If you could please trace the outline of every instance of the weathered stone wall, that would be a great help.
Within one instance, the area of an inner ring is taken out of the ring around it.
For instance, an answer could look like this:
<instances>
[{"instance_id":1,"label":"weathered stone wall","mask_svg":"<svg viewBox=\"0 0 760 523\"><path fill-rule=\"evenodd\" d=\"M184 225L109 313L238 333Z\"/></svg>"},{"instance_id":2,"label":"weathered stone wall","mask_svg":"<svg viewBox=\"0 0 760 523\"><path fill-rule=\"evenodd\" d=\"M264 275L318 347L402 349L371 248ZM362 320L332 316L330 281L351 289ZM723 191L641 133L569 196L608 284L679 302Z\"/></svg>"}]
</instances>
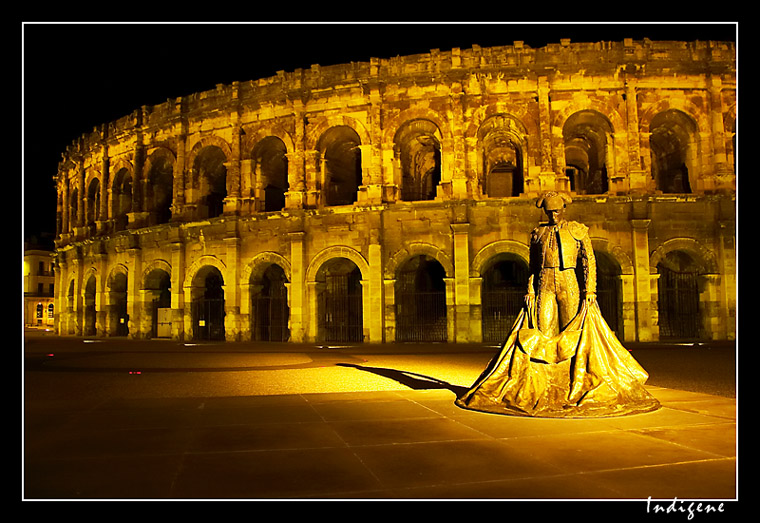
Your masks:
<instances>
[{"instance_id":1,"label":"weathered stone wall","mask_svg":"<svg viewBox=\"0 0 760 523\"><path fill-rule=\"evenodd\" d=\"M223 337L229 340L251 340L254 300L262 291L262 274L273 263L286 274L290 341L323 341L325 272L332 259L349 259L361 276L361 339L371 343L397 340L397 279L406 261L421 254L437 261L444 272L447 342L481 342L483 274L497 256L527 261L529 233L543 217L533 202L545 190L567 190L574 196L568 217L588 224L595 249L614 263L619 313L618 332L624 340L656 341L660 336L660 264L675 252L685 254L698 281L699 338L728 339L735 337L735 170L736 68L734 44L718 42L624 42L560 43L533 50L519 42L505 47L461 49L286 72L148 106L84 135L65 151L58 172L57 326L60 334L84 334L94 301L97 335L154 336L152 304L164 290L170 294L171 337L190 340L205 332L192 306L208 291L208 274L221 275L224 301ZM170 284L156 284L165 273Z\"/></svg>"}]
</instances>

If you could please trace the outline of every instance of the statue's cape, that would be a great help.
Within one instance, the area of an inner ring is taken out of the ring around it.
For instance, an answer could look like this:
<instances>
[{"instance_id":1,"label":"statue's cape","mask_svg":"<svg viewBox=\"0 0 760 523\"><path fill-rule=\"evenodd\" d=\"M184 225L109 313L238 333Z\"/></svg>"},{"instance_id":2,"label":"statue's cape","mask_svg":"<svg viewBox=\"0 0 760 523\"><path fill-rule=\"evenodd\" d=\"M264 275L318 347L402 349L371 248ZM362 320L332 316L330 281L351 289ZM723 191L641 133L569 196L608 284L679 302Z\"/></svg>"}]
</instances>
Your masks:
<instances>
[{"instance_id":1,"label":"statue's cape","mask_svg":"<svg viewBox=\"0 0 760 523\"><path fill-rule=\"evenodd\" d=\"M537 329L533 320L534 311L526 306L520 312L500 352L492 360L472 387L455 402L461 407L480 411L530 416L559 417L612 416L650 411L659 408L659 402L644 389L648 374L622 345L604 320L596 302L589 304L584 300L578 314L562 332L555 336L547 336Z\"/></svg>"}]
</instances>

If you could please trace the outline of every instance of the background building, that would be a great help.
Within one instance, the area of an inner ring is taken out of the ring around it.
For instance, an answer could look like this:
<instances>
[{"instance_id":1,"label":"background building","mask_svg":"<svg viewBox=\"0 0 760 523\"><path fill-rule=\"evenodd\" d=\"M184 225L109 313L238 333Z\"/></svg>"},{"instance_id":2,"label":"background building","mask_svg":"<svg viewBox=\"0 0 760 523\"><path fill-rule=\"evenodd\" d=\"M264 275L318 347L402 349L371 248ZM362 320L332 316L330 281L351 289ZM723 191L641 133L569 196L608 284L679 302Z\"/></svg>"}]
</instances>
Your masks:
<instances>
[{"instance_id":1,"label":"background building","mask_svg":"<svg viewBox=\"0 0 760 523\"><path fill-rule=\"evenodd\" d=\"M46 241L31 237L24 245L23 270L24 304L24 326L36 328L53 328L55 323L54 286L55 282L54 265L55 261L52 241Z\"/></svg>"},{"instance_id":2,"label":"background building","mask_svg":"<svg viewBox=\"0 0 760 523\"><path fill-rule=\"evenodd\" d=\"M692 339L734 339L736 322L735 199L736 52L733 42L625 40L618 42L574 43L567 40L536 49L519 42L503 47L460 49L283 72L273 77L238 82L138 110L82 136L64 152L57 177L56 328L60 334L193 339L392 342L397 341L501 342L520 306L526 289L529 233L543 218L534 198L548 190L565 190L574 196L568 217L588 224L599 264L599 301L607 321L623 340Z\"/></svg>"}]
</instances>

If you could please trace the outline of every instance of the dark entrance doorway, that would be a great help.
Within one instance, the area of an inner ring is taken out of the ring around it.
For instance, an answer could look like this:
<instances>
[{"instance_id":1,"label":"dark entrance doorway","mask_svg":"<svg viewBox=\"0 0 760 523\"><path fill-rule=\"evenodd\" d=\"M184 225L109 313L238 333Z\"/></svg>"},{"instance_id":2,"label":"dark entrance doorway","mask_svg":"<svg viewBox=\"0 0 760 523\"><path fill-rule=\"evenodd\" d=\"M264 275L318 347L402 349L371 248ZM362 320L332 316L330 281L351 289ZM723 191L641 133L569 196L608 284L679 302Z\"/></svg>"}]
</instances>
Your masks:
<instances>
[{"instance_id":1,"label":"dark entrance doorway","mask_svg":"<svg viewBox=\"0 0 760 523\"><path fill-rule=\"evenodd\" d=\"M524 296L526 295L529 272L528 265L516 256L509 254L500 254L491 262L489 267L482 273L481 302L482 332L484 342L503 342L508 334L524 303Z\"/></svg>"},{"instance_id":2,"label":"dark entrance doorway","mask_svg":"<svg viewBox=\"0 0 760 523\"><path fill-rule=\"evenodd\" d=\"M119 272L112 276L110 287L110 308L111 308L109 332L114 336L127 336L129 333L129 320L127 302L127 275L123 273Z\"/></svg>"},{"instance_id":3,"label":"dark entrance doorway","mask_svg":"<svg viewBox=\"0 0 760 523\"><path fill-rule=\"evenodd\" d=\"M251 292L251 325L252 339L256 341L287 341L290 337L288 324L289 320L289 309L287 301L286 276L282 268L272 263L265 271L258 285L253 286L256 290Z\"/></svg>"},{"instance_id":4,"label":"dark entrance doorway","mask_svg":"<svg viewBox=\"0 0 760 523\"><path fill-rule=\"evenodd\" d=\"M611 329L615 332L618 337L622 336L619 328L622 323L620 319L622 311L619 297L620 295L620 270L616 263L607 255L601 252L596 252L595 255L597 270L597 301L603 317Z\"/></svg>"},{"instance_id":5,"label":"dark entrance doorway","mask_svg":"<svg viewBox=\"0 0 760 523\"><path fill-rule=\"evenodd\" d=\"M699 338L701 334L701 317L699 305L699 291L698 284L699 270L693 259L687 253L676 251L668 254L657 266L659 275L658 284L658 300L660 335L660 339L692 339Z\"/></svg>"},{"instance_id":6,"label":"dark entrance doorway","mask_svg":"<svg viewBox=\"0 0 760 523\"><path fill-rule=\"evenodd\" d=\"M92 336L96 335L96 280L94 275L91 275L86 283L84 297L84 325L83 334L86 336Z\"/></svg>"},{"instance_id":7,"label":"dark entrance doorway","mask_svg":"<svg viewBox=\"0 0 760 523\"><path fill-rule=\"evenodd\" d=\"M206 267L200 271L196 277L197 286L193 289L192 315L193 321L193 340L225 340L224 318L225 314L224 309L225 302L222 276L218 269L211 267Z\"/></svg>"},{"instance_id":8,"label":"dark entrance doorway","mask_svg":"<svg viewBox=\"0 0 760 523\"><path fill-rule=\"evenodd\" d=\"M396 342L447 342L447 325L445 271L438 261L428 255L419 255L410 259L398 270L395 284L396 310Z\"/></svg>"},{"instance_id":9,"label":"dark entrance doorway","mask_svg":"<svg viewBox=\"0 0 760 523\"><path fill-rule=\"evenodd\" d=\"M150 293L149 315L151 313L151 338L171 336L171 279L169 274L165 271L161 269L155 269L146 277L146 293Z\"/></svg>"},{"instance_id":10,"label":"dark entrance doorway","mask_svg":"<svg viewBox=\"0 0 760 523\"><path fill-rule=\"evenodd\" d=\"M336 258L325 263L317 273L318 340L328 342L363 342L363 318L361 272L353 262L344 258Z\"/></svg>"}]
</instances>

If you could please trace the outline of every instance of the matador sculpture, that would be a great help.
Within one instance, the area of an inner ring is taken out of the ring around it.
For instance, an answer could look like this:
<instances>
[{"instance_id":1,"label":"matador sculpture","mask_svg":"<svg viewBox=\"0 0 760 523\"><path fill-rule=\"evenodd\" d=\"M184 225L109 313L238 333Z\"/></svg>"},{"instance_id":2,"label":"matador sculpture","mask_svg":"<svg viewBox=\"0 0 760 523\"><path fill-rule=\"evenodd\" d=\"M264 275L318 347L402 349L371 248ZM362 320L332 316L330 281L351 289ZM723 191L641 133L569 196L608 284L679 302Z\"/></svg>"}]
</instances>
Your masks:
<instances>
[{"instance_id":1,"label":"matador sculpture","mask_svg":"<svg viewBox=\"0 0 760 523\"><path fill-rule=\"evenodd\" d=\"M587 227L579 222L564 220L564 212L571 199L564 193L548 192L535 203L546 212L548 222L537 227L531 234L530 257L530 273L524 306L514 323L500 352L489 364L473 386L455 402L463 408L494 413L542 417L566 417L611 416L647 412L659 408L659 402L642 387L649 375L621 344L602 316L596 301L596 263Z\"/></svg>"}]
</instances>

